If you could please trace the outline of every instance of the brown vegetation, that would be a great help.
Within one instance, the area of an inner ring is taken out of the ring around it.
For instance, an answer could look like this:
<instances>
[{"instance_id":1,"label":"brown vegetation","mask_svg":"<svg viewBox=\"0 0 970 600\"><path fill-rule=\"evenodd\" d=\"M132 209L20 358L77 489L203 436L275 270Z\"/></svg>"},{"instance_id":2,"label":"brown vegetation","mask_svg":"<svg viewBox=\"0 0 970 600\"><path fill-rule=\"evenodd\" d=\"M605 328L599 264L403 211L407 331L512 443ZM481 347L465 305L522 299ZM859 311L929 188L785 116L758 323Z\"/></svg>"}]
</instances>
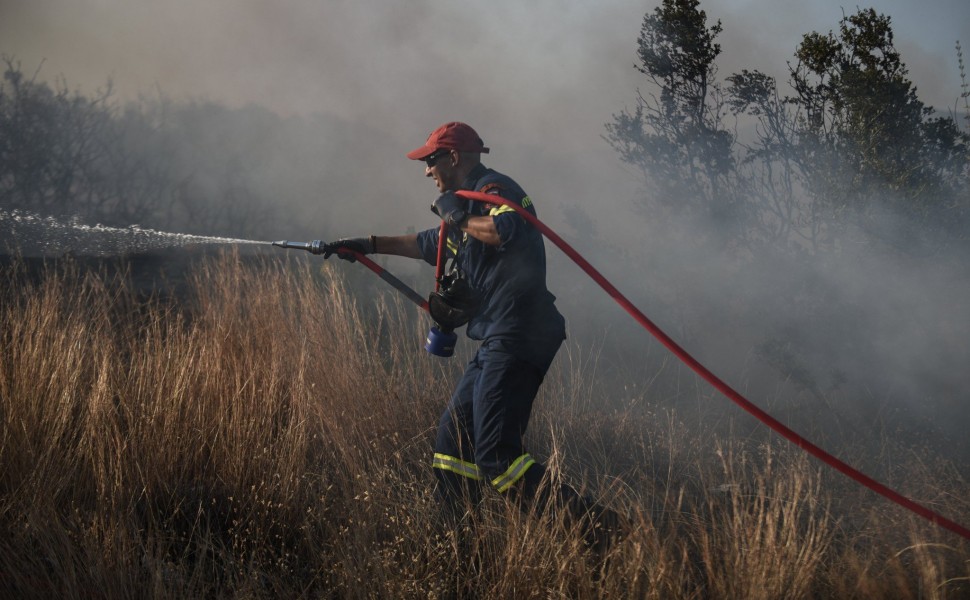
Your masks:
<instances>
[{"instance_id":1,"label":"brown vegetation","mask_svg":"<svg viewBox=\"0 0 970 600\"><path fill-rule=\"evenodd\" d=\"M0 596L30 598L340 597L885 598L952 598L970 595L970 544L843 482L782 442L715 436L687 425L659 398L651 397L648 373L632 396L621 401L597 396L593 366L574 339L559 360L537 404L528 445L553 468L629 517L628 532L603 555L586 549L579 532L553 515L523 514L493 496L457 533L440 526L429 465L433 427L462 361L436 360L419 349L425 318L391 300L365 304L344 287L329 263L298 261L246 265L233 256L199 265L189 301L137 301L123 279L56 267L38 279L23 277L17 266L4 271L0 313ZM970 486L956 475L938 485L935 508L960 519L970 514ZM915 465L908 486L929 491L927 470Z\"/></svg>"}]
</instances>

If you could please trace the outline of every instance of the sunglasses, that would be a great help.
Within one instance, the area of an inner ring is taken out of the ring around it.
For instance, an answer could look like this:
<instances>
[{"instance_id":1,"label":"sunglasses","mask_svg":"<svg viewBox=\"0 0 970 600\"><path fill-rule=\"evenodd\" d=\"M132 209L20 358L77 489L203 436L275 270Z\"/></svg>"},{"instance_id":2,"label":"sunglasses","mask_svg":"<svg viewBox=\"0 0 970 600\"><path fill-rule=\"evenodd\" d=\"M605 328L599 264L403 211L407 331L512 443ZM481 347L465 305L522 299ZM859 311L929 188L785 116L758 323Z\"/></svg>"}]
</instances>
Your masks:
<instances>
[{"instance_id":1,"label":"sunglasses","mask_svg":"<svg viewBox=\"0 0 970 600\"><path fill-rule=\"evenodd\" d=\"M448 154L450 154L450 150L446 149L442 149L433 153L425 158L424 160L426 163L428 168L434 167L437 161L442 157Z\"/></svg>"}]
</instances>

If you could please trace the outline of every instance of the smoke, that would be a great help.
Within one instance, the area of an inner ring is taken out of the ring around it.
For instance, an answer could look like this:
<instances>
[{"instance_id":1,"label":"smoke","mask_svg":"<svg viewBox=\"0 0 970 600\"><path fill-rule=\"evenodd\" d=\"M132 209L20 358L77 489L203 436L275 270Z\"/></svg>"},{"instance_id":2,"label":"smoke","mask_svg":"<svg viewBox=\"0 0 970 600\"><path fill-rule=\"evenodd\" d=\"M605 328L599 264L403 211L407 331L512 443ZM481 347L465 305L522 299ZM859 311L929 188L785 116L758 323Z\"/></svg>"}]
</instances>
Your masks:
<instances>
[{"instance_id":1,"label":"smoke","mask_svg":"<svg viewBox=\"0 0 970 600\"><path fill-rule=\"evenodd\" d=\"M955 437L966 428L968 417L959 400L967 386L965 341L970 321L964 257L953 257L949 263L915 264L861 246L825 270L742 272L729 260L688 244L671 248L664 224L634 209L641 184L601 137L612 114L633 106L642 82L634 68L635 46L643 16L656 2L514 2L506 0L482 4L417 1L374 4L346 0L265 2L260 0L129 2L121 0L0 0L0 52L20 59L27 73L40 66L40 79L62 78L89 93L111 80L117 97L129 101L141 96L207 100L238 109L252 105L316 124L324 139L293 164L282 165L260 190L269 199L287 183L277 174L297 167L323 172L318 189L300 189L307 214L315 216L320 238L392 233L436 224L428 209L436 188L423 177L423 166L403 157L440 123L458 118L476 127L492 150L485 163L516 178L534 199L541 218L570 241L656 321L757 402L776 395L838 397L845 417L867 422L872 408L890 402L933 419ZM786 79L787 65L803 33L836 29L843 12L837 1L718 0L701 4L710 21L722 20L720 76L750 67ZM903 0L869 3L892 17L897 43L923 101L942 110L953 105L961 90L954 41L970 46L970 9L964 0L935 0L918 6ZM630 327L627 318L550 245L550 286L559 297L574 337L610 335L619 364L653 352L654 343ZM793 321L782 300L807 281L831 291L828 305L817 309L811 323ZM873 380L893 397L861 398ZM291 238L284 214L272 238ZM782 333L802 346L772 346ZM708 233L683 231L678 240L704 239ZM414 267L391 258L392 270Z\"/></svg>"},{"instance_id":2,"label":"smoke","mask_svg":"<svg viewBox=\"0 0 970 600\"><path fill-rule=\"evenodd\" d=\"M29 71L43 60L42 76L64 78L91 91L110 77L119 98L163 93L172 98L207 99L234 107L257 104L285 116L319 114L345 123L358 134L342 140L342 151L369 166L367 181L353 181L357 201L378 207L377 214L406 212L408 222L422 223L431 186L422 180L420 168L402 157L441 122L459 118L477 127L494 150L489 165L514 174L541 204L582 205L587 213L620 215L635 192L635 179L625 172L600 136L610 115L634 103L640 82L633 68L635 44L643 16L655 4L620 0L592 3L543 1L530 3L498 2L482 7L428 1L383 3L379 9L365 3L336 0L325 2L291 1L270 6L260 0L152 3L94 0L4 1L0 23L1 52L17 56ZM721 75L746 67L782 76L801 34L835 28L843 10L838 2L811 3L722 0L702 3L710 20L723 20ZM952 105L960 90L953 43L959 37L970 40L968 8L957 0L937 0L919 9L900 1L883 0L877 8L893 15L899 41L924 101L940 108ZM393 226L401 220L388 219L375 224ZM389 189L396 194L392 201L380 197Z\"/></svg>"}]
</instances>

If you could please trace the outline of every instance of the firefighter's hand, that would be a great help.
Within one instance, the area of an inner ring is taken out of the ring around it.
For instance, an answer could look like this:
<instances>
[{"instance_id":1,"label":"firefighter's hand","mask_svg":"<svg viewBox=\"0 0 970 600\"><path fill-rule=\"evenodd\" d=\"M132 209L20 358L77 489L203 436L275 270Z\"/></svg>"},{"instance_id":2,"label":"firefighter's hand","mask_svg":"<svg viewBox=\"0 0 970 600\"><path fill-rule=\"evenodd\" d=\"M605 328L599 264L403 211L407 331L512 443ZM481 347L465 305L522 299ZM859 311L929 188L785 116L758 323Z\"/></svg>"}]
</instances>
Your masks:
<instances>
[{"instance_id":1,"label":"firefighter's hand","mask_svg":"<svg viewBox=\"0 0 970 600\"><path fill-rule=\"evenodd\" d=\"M364 255L375 253L374 242L374 236L369 237L355 238L343 238L323 245L322 250L324 258L328 258L335 253L339 258L353 262L357 261L353 251Z\"/></svg>"},{"instance_id":2,"label":"firefighter's hand","mask_svg":"<svg viewBox=\"0 0 970 600\"><path fill-rule=\"evenodd\" d=\"M445 221L449 226L456 227L460 227L461 223L467 218L468 214L466 208L467 202L457 196L454 192L448 191L441 195L432 205L431 210Z\"/></svg>"}]
</instances>

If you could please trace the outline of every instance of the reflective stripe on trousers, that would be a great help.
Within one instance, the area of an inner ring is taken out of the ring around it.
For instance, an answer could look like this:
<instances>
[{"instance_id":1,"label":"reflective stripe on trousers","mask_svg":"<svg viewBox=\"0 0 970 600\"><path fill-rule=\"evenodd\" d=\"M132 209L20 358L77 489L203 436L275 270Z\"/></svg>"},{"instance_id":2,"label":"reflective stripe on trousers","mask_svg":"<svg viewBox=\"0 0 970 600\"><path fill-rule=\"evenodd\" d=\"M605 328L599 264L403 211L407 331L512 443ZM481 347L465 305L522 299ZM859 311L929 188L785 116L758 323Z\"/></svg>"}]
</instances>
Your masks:
<instances>
[{"instance_id":1,"label":"reflective stripe on trousers","mask_svg":"<svg viewBox=\"0 0 970 600\"><path fill-rule=\"evenodd\" d=\"M525 475L527 471L536 461L527 453L517 458L504 473L493 479L490 483L498 492L505 492ZM464 477L477 481L482 479L482 473L477 465L445 454L435 453L432 467L452 472Z\"/></svg>"}]
</instances>

